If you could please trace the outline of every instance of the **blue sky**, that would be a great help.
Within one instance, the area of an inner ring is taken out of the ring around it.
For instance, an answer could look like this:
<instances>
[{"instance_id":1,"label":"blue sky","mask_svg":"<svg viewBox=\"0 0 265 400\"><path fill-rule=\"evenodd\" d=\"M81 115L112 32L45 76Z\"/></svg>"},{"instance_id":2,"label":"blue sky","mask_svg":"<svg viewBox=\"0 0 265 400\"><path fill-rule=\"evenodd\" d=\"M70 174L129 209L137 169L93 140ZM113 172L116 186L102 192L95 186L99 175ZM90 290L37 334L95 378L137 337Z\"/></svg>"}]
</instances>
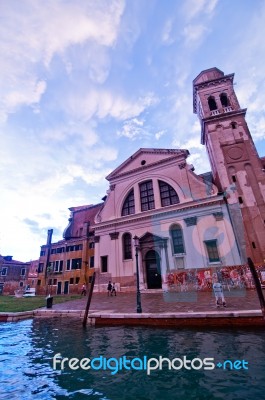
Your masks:
<instances>
[{"instance_id":1,"label":"blue sky","mask_svg":"<svg viewBox=\"0 0 265 400\"><path fill-rule=\"evenodd\" d=\"M200 144L200 127L192 106L192 81L202 70L216 66L227 74L235 72L236 91L241 107L248 107L247 120L260 156L265 155L265 76L264 72L265 54L265 2L261 0L100 0L94 1L42 0L1 0L0 27L0 165L1 177L0 218L0 253L22 261L38 258L40 246L46 242L47 229L54 228L54 241L61 239L69 217L68 207L99 203L109 187L105 177L122 162L141 147L188 148L191 154L188 161L195 166L195 172L201 173L210 169L205 150Z\"/></svg>"}]
</instances>

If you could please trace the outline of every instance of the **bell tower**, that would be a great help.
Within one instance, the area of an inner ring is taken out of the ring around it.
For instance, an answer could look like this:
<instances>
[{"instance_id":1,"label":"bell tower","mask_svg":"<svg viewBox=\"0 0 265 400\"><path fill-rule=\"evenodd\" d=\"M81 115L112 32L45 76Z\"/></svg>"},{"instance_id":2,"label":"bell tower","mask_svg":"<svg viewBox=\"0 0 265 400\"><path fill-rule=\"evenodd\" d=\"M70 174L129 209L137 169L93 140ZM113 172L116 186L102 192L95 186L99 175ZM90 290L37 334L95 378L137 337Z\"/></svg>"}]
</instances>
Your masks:
<instances>
[{"instance_id":1,"label":"bell tower","mask_svg":"<svg viewBox=\"0 0 265 400\"><path fill-rule=\"evenodd\" d=\"M257 152L245 119L246 109L241 109L235 93L233 84L234 74L225 75L218 68L211 68L200 73L193 81L193 110L198 115L201 125L201 141L206 147L212 170L214 182L218 186L219 190L223 192L229 208L235 231L240 243L242 253L245 247L247 257L251 257L256 264L265 263L265 157L260 158ZM243 222L244 239L242 233L242 218Z\"/></svg>"}]
</instances>

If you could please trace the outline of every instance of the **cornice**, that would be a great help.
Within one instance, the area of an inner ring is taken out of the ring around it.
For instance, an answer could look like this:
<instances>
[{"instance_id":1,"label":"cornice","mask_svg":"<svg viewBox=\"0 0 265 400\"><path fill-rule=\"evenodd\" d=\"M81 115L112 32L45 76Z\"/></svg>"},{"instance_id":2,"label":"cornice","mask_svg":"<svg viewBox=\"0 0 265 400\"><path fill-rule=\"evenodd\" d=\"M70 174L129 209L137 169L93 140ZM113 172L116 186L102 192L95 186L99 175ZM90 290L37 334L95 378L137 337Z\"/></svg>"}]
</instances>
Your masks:
<instances>
[{"instance_id":1,"label":"cornice","mask_svg":"<svg viewBox=\"0 0 265 400\"><path fill-rule=\"evenodd\" d=\"M181 213L189 210L194 209L215 205L220 205L224 204L223 198L215 198L213 199L209 199L201 201L195 204L190 203L182 204L182 207L177 208L173 205L170 209L164 210L155 210L149 211L145 213L137 214L130 215L129 217L118 218L110 221L102 222L97 224L92 227L96 232L102 228L113 228L119 226L127 225L129 223L133 223L140 222L152 219L153 221L163 219L161 218L169 217L177 213Z\"/></svg>"}]
</instances>

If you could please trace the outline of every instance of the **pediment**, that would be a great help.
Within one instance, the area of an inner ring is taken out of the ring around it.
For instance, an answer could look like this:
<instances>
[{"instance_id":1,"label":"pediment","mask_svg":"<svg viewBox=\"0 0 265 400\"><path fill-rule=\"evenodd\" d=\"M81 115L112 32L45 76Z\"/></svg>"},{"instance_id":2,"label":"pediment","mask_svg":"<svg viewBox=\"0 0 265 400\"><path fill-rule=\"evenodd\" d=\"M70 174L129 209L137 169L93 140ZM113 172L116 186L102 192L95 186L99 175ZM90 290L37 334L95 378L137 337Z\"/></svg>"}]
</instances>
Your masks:
<instances>
[{"instance_id":1,"label":"pediment","mask_svg":"<svg viewBox=\"0 0 265 400\"><path fill-rule=\"evenodd\" d=\"M109 181L123 175L145 170L157 164L162 164L175 158L179 158L181 160L185 160L189 154L188 150L180 149L159 149L141 148L136 152L106 177Z\"/></svg>"},{"instance_id":2,"label":"pediment","mask_svg":"<svg viewBox=\"0 0 265 400\"><path fill-rule=\"evenodd\" d=\"M167 239L151 233L150 232L146 232L143 236L139 238L139 241L140 245L147 244L151 244L149 243L156 244L161 244L168 240Z\"/></svg>"}]
</instances>

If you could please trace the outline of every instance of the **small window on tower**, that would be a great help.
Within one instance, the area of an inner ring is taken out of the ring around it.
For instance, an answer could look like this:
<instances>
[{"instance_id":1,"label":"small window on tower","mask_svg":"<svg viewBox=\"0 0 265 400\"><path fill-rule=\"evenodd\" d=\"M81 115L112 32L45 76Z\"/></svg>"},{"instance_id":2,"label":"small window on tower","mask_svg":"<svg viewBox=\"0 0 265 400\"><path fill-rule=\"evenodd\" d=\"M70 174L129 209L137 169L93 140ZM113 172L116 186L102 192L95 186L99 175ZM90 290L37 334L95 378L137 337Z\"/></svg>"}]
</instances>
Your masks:
<instances>
[{"instance_id":1,"label":"small window on tower","mask_svg":"<svg viewBox=\"0 0 265 400\"><path fill-rule=\"evenodd\" d=\"M232 180L233 182L237 182L236 176L234 175L232 175Z\"/></svg>"},{"instance_id":2,"label":"small window on tower","mask_svg":"<svg viewBox=\"0 0 265 400\"><path fill-rule=\"evenodd\" d=\"M236 122L232 122L231 125L232 129L236 129L237 127L237 126Z\"/></svg>"},{"instance_id":3,"label":"small window on tower","mask_svg":"<svg viewBox=\"0 0 265 400\"><path fill-rule=\"evenodd\" d=\"M210 111L217 110L217 107L215 99L213 96L210 96L208 99L208 103Z\"/></svg>"},{"instance_id":4,"label":"small window on tower","mask_svg":"<svg viewBox=\"0 0 265 400\"><path fill-rule=\"evenodd\" d=\"M220 96L220 100L223 107L228 107L230 105L229 102L228 98L226 93L222 93Z\"/></svg>"},{"instance_id":5,"label":"small window on tower","mask_svg":"<svg viewBox=\"0 0 265 400\"><path fill-rule=\"evenodd\" d=\"M240 195L238 198L240 204L243 204L243 199Z\"/></svg>"}]
</instances>

